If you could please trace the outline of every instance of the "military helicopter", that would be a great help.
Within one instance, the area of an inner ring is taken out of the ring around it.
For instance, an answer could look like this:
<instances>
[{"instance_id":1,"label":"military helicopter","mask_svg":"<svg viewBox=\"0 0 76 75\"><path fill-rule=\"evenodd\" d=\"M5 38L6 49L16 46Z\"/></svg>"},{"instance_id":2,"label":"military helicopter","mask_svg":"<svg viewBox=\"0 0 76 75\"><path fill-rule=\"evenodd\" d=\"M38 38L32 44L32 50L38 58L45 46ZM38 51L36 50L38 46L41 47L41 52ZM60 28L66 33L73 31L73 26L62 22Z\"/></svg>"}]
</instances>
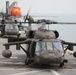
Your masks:
<instances>
[{"instance_id":1,"label":"military helicopter","mask_svg":"<svg viewBox=\"0 0 76 75\"><path fill-rule=\"evenodd\" d=\"M31 30L31 29L26 32L26 36L25 38L21 38L15 37L17 38L13 37L15 38L8 38L8 43L5 43L4 45L6 50L3 51L2 54L4 57L9 58L11 57L12 53L9 49L11 47L9 46L16 45L16 49L19 50L20 50L20 48L26 53L25 62L26 65L29 65L33 63L42 64L56 64L60 66L61 67L65 64L63 63L67 63L67 61L69 60L65 59L65 51L68 49L73 48L71 47L76 46L76 43L69 42L63 41L65 40L58 39L59 35L58 31L54 30L49 30L44 27L48 24L50 25L53 24L76 24L76 23L61 22L57 22L44 19L41 19L36 21L35 22L33 18L30 18L31 16L28 18L28 17L25 18L25 22L21 22L23 23L28 23L30 28L31 24L42 25L36 30ZM22 44L27 44L27 48L25 49L23 46L22 48ZM64 49L64 45L68 45L66 49ZM73 55L76 57L76 53L75 51ZM27 18L28 22L26 22L26 18Z\"/></svg>"},{"instance_id":2,"label":"military helicopter","mask_svg":"<svg viewBox=\"0 0 76 75\"><path fill-rule=\"evenodd\" d=\"M2 12L0 14L0 19L1 17L0 24L1 37L6 36L6 37L16 35L18 38L20 36L19 29L19 27L22 25L19 23L17 23L17 19L21 17L21 11L20 7L18 7L16 6L17 2L14 1L11 5L9 5L9 1L6 1L6 13Z\"/></svg>"}]
</instances>

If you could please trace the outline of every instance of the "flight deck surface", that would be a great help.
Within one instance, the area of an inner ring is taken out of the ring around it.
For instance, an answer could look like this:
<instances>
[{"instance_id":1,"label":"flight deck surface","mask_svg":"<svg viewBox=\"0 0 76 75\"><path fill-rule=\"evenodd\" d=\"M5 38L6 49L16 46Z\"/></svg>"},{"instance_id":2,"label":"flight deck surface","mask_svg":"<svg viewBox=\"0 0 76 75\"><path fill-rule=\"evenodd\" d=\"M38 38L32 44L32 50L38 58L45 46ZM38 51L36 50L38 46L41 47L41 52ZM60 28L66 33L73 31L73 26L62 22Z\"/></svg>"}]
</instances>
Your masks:
<instances>
[{"instance_id":1,"label":"flight deck surface","mask_svg":"<svg viewBox=\"0 0 76 75\"><path fill-rule=\"evenodd\" d=\"M53 66L41 65L35 65L29 66L29 67L24 65L26 55L25 54L22 50L17 51L17 49L16 51L14 46L10 48L12 49L10 49L12 52L12 57L7 59L8 58L4 58L2 55L2 51L6 48L3 47L3 43L7 42L7 39L0 38L0 75L48 75L46 74L51 75L76 75L76 58L75 58L71 55L67 55L64 57L68 59L68 63L64 64L68 67L64 68L61 68L57 66Z\"/></svg>"}]
</instances>

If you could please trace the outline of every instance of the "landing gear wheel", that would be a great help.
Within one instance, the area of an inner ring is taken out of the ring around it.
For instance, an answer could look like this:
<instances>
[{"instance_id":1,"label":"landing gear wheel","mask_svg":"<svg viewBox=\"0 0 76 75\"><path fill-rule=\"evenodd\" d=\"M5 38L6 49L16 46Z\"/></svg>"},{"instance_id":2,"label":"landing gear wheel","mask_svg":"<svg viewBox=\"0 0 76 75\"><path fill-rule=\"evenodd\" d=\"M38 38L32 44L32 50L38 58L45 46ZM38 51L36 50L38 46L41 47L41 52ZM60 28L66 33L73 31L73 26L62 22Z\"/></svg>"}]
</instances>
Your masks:
<instances>
[{"instance_id":1,"label":"landing gear wheel","mask_svg":"<svg viewBox=\"0 0 76 75\"><path fill-rule=\"evenodd\" d=\"M26 57L25 61L25 65L29 65L29 61L27 57Z\"/></svg>"},{"instance_id":2,"label":"landing gear wheel","mask_svg":"<svg viewBox=\"0 0 76 75\"><path fill-rule=\"evenodd\" d=\"M64 66L64 62L60 63L59 67L63 67Z\"/></svg>"},{"instance_id":3,"label":"landing gear wheel","mask_svg":"<svg viewBox=\"0 0 76 75\"><path fill-rule=\"evenodd\" d=\"M9 50L4 50L2 53L2 55L6 58L10 58L12 56L12 52Z\"/></svg>"},{"instance_id":4,"label":"landing gear wheel","mask_svg":"<svg viewBox=\"0 0 76 75\"><path fill-rule=\"evenodd\" d=\"M65 63L68 63L68 60L66 59L65 58L61 64L60 62L60 67L65 68L67 67L63 64Z\"/></svg>"},{"instance_id":5,"label":"landing gear wheel","mask_svg":"<svg viewBox=\"0 0 76 75\"><path fill-rule=\"evenodd\" d=\"M1 34L1 37L3 37L3 34Z\"/></svg>"}]
</instances>

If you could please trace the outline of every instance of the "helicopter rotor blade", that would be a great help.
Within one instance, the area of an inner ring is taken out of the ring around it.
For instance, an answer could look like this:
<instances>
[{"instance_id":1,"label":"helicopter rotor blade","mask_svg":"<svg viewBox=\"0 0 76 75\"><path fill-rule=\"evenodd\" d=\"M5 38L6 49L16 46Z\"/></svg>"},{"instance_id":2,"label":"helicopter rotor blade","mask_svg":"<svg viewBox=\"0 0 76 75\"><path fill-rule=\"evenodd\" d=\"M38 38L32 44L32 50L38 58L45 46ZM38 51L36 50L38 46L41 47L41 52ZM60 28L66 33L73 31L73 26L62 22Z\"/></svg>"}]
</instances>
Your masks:
<instances>
[{"instance_id":1,"label":"helicopter rotor blade","mask_svg":"<svg viewBox=\"0 0 76 75\"><path fill-rule=\"evenodd\" d=\"M76 24L76 22L52 22L52 24Z\"/></svg>"},{"instance_id":2,"label":"helicopter rotor blade","mask_svg":"<svg viewBox=\"0 0 76 75\"><path fill-rule=\"evenodd\" d=\"M34 20L29 14L28 22L24 21L25 22L2 22L5 23L21 23L19 24L26 23L30 24L28 23L33 24L31 23L38 24L40 23L51 24L49 25L54 24L61 24L59 25L65 24L63 25L70 24L74 24L72 25L76 24L76 22L58 22L49 20L43 19L35 21ZM25 19L26 20L27 20L28 14L30 13L28 13Z\"/></svg>"},{"instance_id":3,"label":"helicopter rotor blade","mask_svg":"<svg viewBox=\"0 0 76 75\"><path fill-rule=\"evenodd\" d=\"M45 24L76 24L76 22L72 23L74 22L45 22ZM43 22L31 21L33 22L29 21L31 22L15 22L18 23L31 23L38 24ZM14 22L3 22L6 23L16 23Z\"/></svg>"},{"instance_id":4,"label":"helicopter rotor blade","mask_svg":"<svg viewBox=\"0 0 76 75\"><path fill-rule=\"evenodd\" d=\"M37 23L43 23L44 22L46 24L76 24L76 22L58 22L49 20L43 19L39 20L37 20Z\"/></svg>"}]
</instances>

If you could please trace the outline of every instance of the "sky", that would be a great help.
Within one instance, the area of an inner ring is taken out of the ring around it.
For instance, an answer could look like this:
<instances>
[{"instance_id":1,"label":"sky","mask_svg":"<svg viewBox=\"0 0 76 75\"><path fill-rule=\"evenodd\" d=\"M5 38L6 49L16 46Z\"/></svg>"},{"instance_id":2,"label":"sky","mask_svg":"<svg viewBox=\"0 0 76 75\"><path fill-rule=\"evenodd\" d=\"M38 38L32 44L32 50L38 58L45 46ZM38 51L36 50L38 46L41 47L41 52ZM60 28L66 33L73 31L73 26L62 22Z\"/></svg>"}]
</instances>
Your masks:
<instances>
[{"instance_id":1,"label":"sky","mask_svg":"<svg viewBox=\"0 0 76 75\"><path fill-rule=\"evenodd\" d=\"M57 19L57 21L66 21L67 19L67 21L71 21L75 22L76 20L76 15L75 17L76 13L76 0L0 0L0 11L5 11L6 7L6 1L9 1L10 3L10 5L13 1L17 1L18 3L17 7L18 6L21 7L22 13L27 13L30 7L30 13L34 13L34 14L39 13L42 14L40 13L45 14L47 14L45 15L50 14L58 14L61 16L57 16L57 18L55 18L55 22L56 20ZM76 36L76 34L73 32L76 32L76 26L72 26L72 28L70 24L69 28L67 25L67 27L65 26L66 27L62 26L61 27L59 26L53 26L52 29L57 30L59 31L60 35L60 37L65 39L68 40L72 41L76 41L76 40L74 40ZM74 16L69 15L71 16L67 17L69 16L63 16L62 14L74 14ZM68 20L69 18L71 20ZM63 18L65 17L65 19ZM64 17L61 17L62 16ZM66 33L67 32L69 33Z\"/></svg>"},{"instance_id":2,"label":"sky","mask_svg":"<svg viewBox=\"0 0 76 75\"><path fill-rule=\"evenodd\" d=\"M27 13L30 8L30 13L44 13L51 14L49 13L54 13L58 14L56 13L67 14L76 14L76 0L0 0L0 11L5 11L6 5L6 1L9 1L10 3L10 5L13 1L17 1L18 2L17 6L21 7L22 13Z\"/></svg>"}]
</instances>

